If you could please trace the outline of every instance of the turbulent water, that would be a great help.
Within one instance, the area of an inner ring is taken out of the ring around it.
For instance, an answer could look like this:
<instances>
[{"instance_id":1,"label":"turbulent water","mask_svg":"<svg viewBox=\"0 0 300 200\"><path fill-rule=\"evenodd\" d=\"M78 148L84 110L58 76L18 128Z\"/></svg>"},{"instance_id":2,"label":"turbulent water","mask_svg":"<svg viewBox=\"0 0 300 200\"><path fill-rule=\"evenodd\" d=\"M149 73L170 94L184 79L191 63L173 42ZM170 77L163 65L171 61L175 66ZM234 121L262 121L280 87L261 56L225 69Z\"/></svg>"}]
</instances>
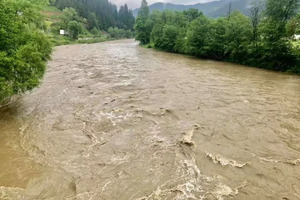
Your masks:
<instances>
[{"instance_id":1,"label":"turbulent water","mask_svg":"<svg viewBox=\"0 0 300 200\"><path fill-rule=\"evenodd\" d=\"M203 60L141 48L132 40L124 40L97 44L62 46L56 48L41 86L9 105L0 108L0 199L29 200L33 199L74 200L145 200L242 199L274 199L289 200L300 199L300 77L208 60Z\"/></svg>"}]
</instances>

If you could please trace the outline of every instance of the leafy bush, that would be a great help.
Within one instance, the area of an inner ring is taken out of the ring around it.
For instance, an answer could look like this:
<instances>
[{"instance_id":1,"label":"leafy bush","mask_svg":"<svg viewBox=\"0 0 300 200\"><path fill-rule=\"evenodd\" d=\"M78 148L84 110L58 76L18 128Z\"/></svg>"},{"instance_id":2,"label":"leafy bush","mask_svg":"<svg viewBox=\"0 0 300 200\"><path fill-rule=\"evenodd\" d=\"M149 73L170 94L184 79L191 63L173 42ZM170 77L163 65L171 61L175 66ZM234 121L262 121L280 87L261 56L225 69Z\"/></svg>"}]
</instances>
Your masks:
<instances>
[{"instance_id":1,"label":"leafy bush","mask_svg":"<svg viewBox=\"0 0 300 200\"><path fill-rule=\"evenodd\" d=\"M45 71L45 64L48 59L50 59L50 55L52 50L50 39L41 31L43 19L38 10L35 4L28 1L2 0L0 3L0 33L0 101L1 101L15 94L19 94L37 87Z\"/></svg>"}]
</instances>

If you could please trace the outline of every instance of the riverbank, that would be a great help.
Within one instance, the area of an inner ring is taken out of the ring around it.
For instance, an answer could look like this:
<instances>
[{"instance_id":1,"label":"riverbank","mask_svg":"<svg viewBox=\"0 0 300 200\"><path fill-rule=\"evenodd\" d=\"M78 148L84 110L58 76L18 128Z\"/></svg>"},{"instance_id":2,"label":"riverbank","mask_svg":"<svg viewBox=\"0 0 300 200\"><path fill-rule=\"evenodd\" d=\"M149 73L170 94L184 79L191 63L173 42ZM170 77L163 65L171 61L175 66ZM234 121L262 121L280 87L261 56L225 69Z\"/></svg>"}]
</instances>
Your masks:
<instances>
[{"instance_id":1,"label":"riverbank","mask_svg":"<svg viewBox=\"0 0 300 200\"><path fill-rule=\"evenodd\" d=\"M131 39L129 38L117 38L119 39L108 37L108 36L92 38L82 39L74 40L68 37L62 36L58 36L58 35L56 36L52 36L52 42L54 46L70 45L73 44L91 44L104 42L118 40Z\"/></svg>"},{"instance_id":2,"label":"riverbank","mask_svg":"<svg viewBox=\"0 0 300 200\"><path fill-rule=\"evenodd\" d=\"M286 71L280 71L287 74L298 75L300 75L300 41L294 41L292 42L293 50L296 53L294 54L299 56L299 66L296 66L290 70ZM156 48L154 43L149 43L145 44L139 44L139 46L140 46L147 49L154 49L160 51L177 54L192 56L193 55L176 52L170 52L158 47L157 46ZM217 61L226 62L250 67L264 69L274 71L279 71L277 70L271 69L267 67L261 67L254 65L249 65L237 62L234 62L226 60L214 60ZM201 59L201 57L194 56L195 58L197 58ZM215 59L207 58L203 58L205 59L209 59L213 60Z\"/></svg>"}]
</instances>

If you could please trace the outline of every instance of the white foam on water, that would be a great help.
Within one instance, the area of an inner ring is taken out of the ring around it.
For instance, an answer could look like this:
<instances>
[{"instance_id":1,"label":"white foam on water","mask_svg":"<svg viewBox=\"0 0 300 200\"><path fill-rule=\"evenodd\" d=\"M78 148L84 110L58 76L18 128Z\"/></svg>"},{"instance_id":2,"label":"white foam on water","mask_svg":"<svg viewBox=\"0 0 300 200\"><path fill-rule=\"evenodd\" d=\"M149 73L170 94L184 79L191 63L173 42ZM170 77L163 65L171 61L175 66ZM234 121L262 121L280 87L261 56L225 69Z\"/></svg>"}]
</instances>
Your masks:
<instances>
[{"instance_id":1,"label":"white foam on water","mask_svg":"<svg viewBox=\"0 0 300 200\"><path fill-rule=\"evenodd\" d=\"M300 164L300 159L288 160L278 160L271 158L258 157L260 158L258 159L262 162L278 163L283 163L291 165L296 166L299 164Z\"/></svg>"},{"instance_id":2,"label":"white foam on water","mask_svg":"<svg viewBox=\"0 0 300 200\"><path fill-rule=\"evenodd\" d=\"M218 184L214 191L211 193L219 200L223 200L223 196L234 196L239 193L237 192L239 191L231 189L230 187L224 184L220 183L221 184Z\"/></svg>"},{"instance_id":3,"label":"white foam on water","mask_svg":"<svg viewBox=\"0 0 300 200\"><path fill-rule=\"evenodd\" d=\"M262 162L266 162L277 163L280 161L270 158L259 157L259 160Z\"/></svg>"},{"instance_id":4,"label":"white foam on water","mask_svg":"<svg viewBox=\"0 0 300 200\"><path fill-rule=\"evenodd\" d=\"M249 162L245 163L238 163L237 161L223 157L222 155L216 154L210 154L212 153L204 152L206 153L206 157L210 158L215 164L221 164L223 166L227 166L229 165L235 167L241 168L247 165L251 165L250 164Z\"/></svg>"},{"instance_id":5,"label":"white foam on water","mask_svg":"<svg viewBox=\"0 0 300 200\"><path fill-rule=\"evenodd\" d=\"M180 143L185 144L191 146L195 146L195 144L193 140L192 142L192 138L194 134L194 129L190 130L185 133L184 134L181 140L180 139Z\"/></svg>"},{"instance_id":6,"label":"white foam on water","mask_svg":"<svg viewBox=\"0 0 300 200\"><path fill-rule=\"evenodd\" d=\"M100 118L97 114L97 116L100 120L101 117L105 117L109 119L111 122L113 126L117 126L117 124L128 119L128 118L133 116L132 115L131 113L127 113L124 115L117 115L116 113L112 112L101 112L100 114Z\"/></svg>"},{"instance_id":7,"label":"white foam on water","mask_svg":"<svg viewBox=\"0 0 300 200\"><path fill-rule=\"evenodd\" d=\"M288 164L294 165L296 166L296 165L300 164L300 159L297 159L293 160L288 160L284 162Z\"/></svg>"},{"instance_id":8,"label":"white foam on water","mask_svg":"<svg viewBox=\"0 0 300 200\"><path fill-rule=\"evenodd\" d=\"M16 187L7 187L1 186L0 189L0 199L3 200L27 200L24 189Z\"/></svg>"}]
</instances>

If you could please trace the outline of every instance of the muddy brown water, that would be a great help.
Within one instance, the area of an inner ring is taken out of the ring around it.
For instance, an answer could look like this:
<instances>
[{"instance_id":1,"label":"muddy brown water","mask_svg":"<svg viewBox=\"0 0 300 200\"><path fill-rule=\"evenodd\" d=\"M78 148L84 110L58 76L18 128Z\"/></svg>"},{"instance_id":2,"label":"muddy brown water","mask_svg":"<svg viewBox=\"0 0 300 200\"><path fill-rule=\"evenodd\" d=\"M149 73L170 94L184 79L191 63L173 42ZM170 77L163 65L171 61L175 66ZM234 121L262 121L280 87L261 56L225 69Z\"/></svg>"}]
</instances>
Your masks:
<instances>
[{"instance_id":1,"label":"muddy brown water","mask_svg":"<svg viewBox=\"0 0 300 200\"><path fill-rule=\"evenodd\" d=\"M300 77L208 60L203 60L141 48L132 40L124 40L97 44L62 46L56 48L41 86L9 105L0 108L0 200L15 199L29 200L33 199L102 200L131 200L239 199L277 199L286 200L300 199Z\"/></svg>"}]
</instances>

